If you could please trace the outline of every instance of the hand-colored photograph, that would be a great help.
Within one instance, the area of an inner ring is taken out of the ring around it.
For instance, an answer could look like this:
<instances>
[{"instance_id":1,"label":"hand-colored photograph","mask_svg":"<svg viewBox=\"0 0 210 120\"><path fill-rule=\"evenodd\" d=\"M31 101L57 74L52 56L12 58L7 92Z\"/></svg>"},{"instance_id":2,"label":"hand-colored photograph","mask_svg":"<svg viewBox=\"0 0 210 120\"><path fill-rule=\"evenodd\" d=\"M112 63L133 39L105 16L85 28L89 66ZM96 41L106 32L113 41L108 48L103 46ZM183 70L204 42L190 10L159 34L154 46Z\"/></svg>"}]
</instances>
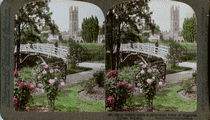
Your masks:
<instances>
[{"instance_id":1,"label":"hand-colored photograph","mask_svg":"<svg viewBox=\"0 0 210 120\"><path fill-rule=\"evenodd\" d=\"M164 111L177 112L194 112L197 107L197 89L196 85L197 63L196 23L196 17L192 8L186 4L180 2L170 1L164 1L152 0L148 2L146 1L136 0L127 2L120 3L112 7L108 12L106 18L106 71L107 73L105 77L106 93L106 105L105 107L107 112L114 112L118 111L127 112L160 112Z\"/></svg>"},{"instance_id":2,"label":"hand-colored photograph","mask_svg":"<svg viewBox=\"0 0 210 120\"><path fill-rule=\"evenodd\" d=\"M102 10L98 7L96 5L85 2L65 1L50 0L43 2L31 2L22 6L15 15L15 23L14 30L15 34L14 57L14 109L17 111L51 112L104 112L105 104L104 105L105 93L104 86L105 64L105 53L104 16Z\"/></svg>"}]
</instances>

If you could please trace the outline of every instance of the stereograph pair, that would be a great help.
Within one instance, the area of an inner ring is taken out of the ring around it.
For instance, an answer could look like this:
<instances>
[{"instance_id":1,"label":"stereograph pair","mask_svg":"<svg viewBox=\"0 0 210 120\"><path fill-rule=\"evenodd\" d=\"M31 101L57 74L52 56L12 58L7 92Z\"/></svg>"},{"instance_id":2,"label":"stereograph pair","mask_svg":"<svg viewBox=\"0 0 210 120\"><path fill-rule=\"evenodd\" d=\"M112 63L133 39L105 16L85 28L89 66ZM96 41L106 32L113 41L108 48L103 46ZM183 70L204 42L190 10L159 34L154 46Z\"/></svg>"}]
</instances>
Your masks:
<instances>
[{"instance_id":1,"label":"stereograph pair","mask_svg":"<svg viewBox=\"0 0 210 120\"><path fill-rule=\"evenodd\" d=\"M16 1L4 0L1 5L1 94L2 111L1 114L3 118L12 119L16 117L19 119L28 119L33 116L36 119L43 119L46 117L39 114L42 113L51 114L46 118L60 119L68 119L69 115L73 119L80 119L87 118L94 119L98 118L109 119L202 119L207 119L209 115L207 76L207 40L208 14L209 12L208 1L191 1L143 0L128 1L124 0L120 2L114 1L79 1L57 0L33 1ZM9 112L15 115L9 117Z\"/></svg>"}]
</instances>

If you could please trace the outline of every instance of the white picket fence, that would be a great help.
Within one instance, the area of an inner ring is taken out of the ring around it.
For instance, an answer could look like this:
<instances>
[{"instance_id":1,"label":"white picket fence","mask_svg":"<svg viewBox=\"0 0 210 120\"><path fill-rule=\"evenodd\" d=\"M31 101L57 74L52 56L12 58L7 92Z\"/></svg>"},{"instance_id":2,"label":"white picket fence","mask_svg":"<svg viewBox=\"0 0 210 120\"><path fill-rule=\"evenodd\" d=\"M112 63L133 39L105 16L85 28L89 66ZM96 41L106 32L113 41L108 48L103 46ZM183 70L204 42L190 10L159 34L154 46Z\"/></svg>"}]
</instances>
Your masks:
<instances>
[{"instance_id":1,"label":"white picket fence","mask_svg":"<svg viewBox=\"0 0 210 120\"><path fill-rule=\"evenodd\" d=\"M68 55L70 54L69 49L68 47L59 45L60 46L56 47L52 44L45 43L41 44L42 43L35 43L37 44L32 44L32 47L31 44L20 44L20 52L24 52L29 53L29 52L38 53L44 54L48 56L48 57L52 57L51 56L64 59L66 62L67 58L67 54ZM14 52L16 52L17 47L16 45Z\"/></svg>"},{"instance_id":2,"label":"white picket fence","mask_svg":"<svg viewBox=\"0 0 210 120\"><path fill-rule=\"evenodd\" d=\"M128 52L133 52L137 54L138 53L142 53L153 56L159 57L166 61L167 60L166 56L170 53L169 52L170 47L162 45L160 45L157 47L156 48L155 44L147 43L133 43L133 48L132 48L130 43L126 43L128 44L121 44L120 48L120 52L125 52L130 53ZM115 46L114 52L118 51L117 50L117 46Z\"/></svg>"}]
</instances>

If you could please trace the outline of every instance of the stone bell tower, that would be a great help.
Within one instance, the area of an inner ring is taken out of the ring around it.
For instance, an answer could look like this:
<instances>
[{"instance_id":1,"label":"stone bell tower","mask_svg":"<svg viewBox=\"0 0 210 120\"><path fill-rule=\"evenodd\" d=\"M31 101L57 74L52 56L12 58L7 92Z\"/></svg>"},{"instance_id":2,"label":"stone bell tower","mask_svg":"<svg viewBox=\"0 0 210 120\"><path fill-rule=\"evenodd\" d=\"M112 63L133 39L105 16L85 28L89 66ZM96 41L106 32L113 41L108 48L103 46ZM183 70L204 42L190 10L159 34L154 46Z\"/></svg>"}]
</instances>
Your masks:
<instances>
[{"instance_id":1,"label":"stone bell tower","mask_svg":"<svg viewBox=\"0 0 210 120\"><path fill-rule=\"evenodd\" d=\"M179 32L179 6L173 6L175 5L171 6L170 11L171 18L170 16L171 20L170 18L170 25L171 23L170 27L170 31L173 36L173 38L177 36Z\"/></svg>"},{"instance_id":2,"label":"stone bell tower","mask_svg":"<svg viewBox=\"0 0 210 120\"><path fill-rule=\"evenodd\" d=\"M76 35L78 31L78 7L72 7L72 5L69 9L69 35L72 37Z\"/></svg>"}]
</instances>

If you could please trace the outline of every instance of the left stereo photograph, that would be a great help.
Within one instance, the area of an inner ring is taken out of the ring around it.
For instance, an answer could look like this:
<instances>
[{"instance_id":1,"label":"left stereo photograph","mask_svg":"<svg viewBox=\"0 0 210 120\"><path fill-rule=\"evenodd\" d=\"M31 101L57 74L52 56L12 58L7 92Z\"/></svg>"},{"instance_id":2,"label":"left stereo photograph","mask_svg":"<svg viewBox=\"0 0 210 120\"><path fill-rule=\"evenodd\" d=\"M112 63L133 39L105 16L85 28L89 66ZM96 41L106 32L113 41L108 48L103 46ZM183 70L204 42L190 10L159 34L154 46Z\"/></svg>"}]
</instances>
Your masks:
<instances>
[{"instance_id":1,"label":"left stereo photograph","mask_svg":"<svg viewBox=\"0 0 210 120\"><path fill-rule=\"evenodd\" d=\"M95 5L87 2L67 1L56 1L32 2L25 4L18 10L14 17L14 87L14 111L35 112L105 112L105 101L104 103L105 95L104 85L105 67L105 56L104 52L105 48L105 37L104 22L105 18L101 9Z\"/></svg>"}]
</instances>

